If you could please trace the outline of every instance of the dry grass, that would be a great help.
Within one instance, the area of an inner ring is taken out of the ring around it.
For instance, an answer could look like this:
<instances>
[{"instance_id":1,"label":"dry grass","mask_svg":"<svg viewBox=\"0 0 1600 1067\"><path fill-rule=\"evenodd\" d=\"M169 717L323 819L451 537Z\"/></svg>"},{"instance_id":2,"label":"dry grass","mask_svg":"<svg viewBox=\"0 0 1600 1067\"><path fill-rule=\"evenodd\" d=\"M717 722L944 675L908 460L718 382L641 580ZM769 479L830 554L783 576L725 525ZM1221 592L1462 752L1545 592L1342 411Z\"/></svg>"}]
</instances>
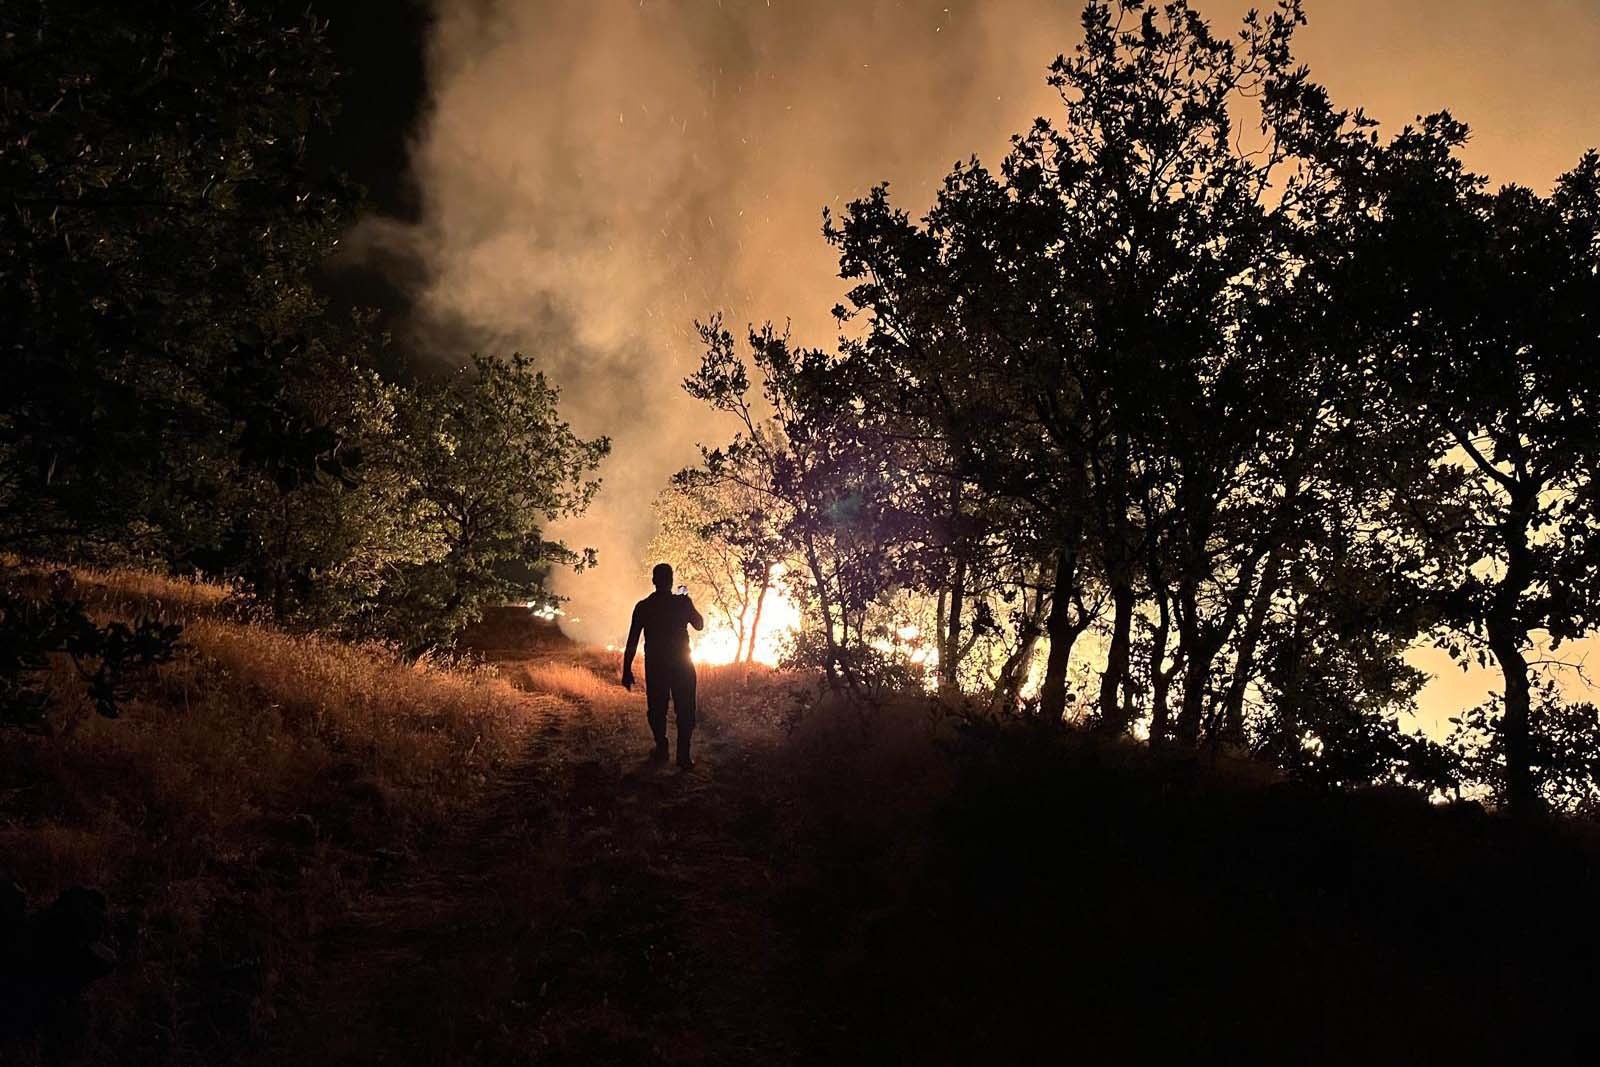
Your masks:
<instances>
[{"instance_id":1,"label":"dry grass","mask_svg":"<svg viewBox=\"0 0 1600 1067\"><path fill-rule=\"evenodd\" d=\"M552 694L586 703L600 711L617 711L631 705L642 690L642 682L632 694L620 687L614 674L603 676L584 664L551 658L528 662L522 667L528 688L534 691Z\"/></svg>"},{"instance_id":2,"label":"dry grass","mask_svg":"<svg viewBox=\"0 0 1600 1067\"><path fill-rule=\"evenodd\" d=\"M383 648L351 646L314 636L292 636L258 627L205 619L189 628L186 638L211 667L252 687L262 711L275 716L285 735L316 742L346 760L354 760L388 787L415 792L418 803L446 811L458 794L512 754L527 724L530 700L486 668L405 663Z\"/></svg>"},{"instance_id":3,"label":"dry grass","mask_svg":"<svg viewBox=\"0 0 1600 1067\"><path fill-rule=\"evenodd\" d=\"M9 736L0 752L0 874L18 881L37 903L77 882L100 886L111 898L123 963L93 991L94 1025L67 1060L94 1060L125 1040L156 1041L169 1050L202 1047L230 1032L234 1039L271 1015L274 989L294 969L312 930L341 909L389 855L412 848L470 803L496 767L515 755L535 715L558 702L517 691L489 668L405 663L388 650L287 633L227 618L225 588L128 571L76 572L78 594L101 619L153 616L186 624L176 658L136 679L119 720L96 717L71 664L55 663L48 683L56 702L51 738ZM250 973L224 1006L211 1002L209 969L224 965Z\"/></svg>"},{"instance_id":4,"label":"dry grass","mask_svg":"<svg viewBox=\"0 0 1600 1067\"><path fill-rule=\"evenodd\" d=\"M305 1054L276 1062L331 1062L329 1033L354 1033L371 1062L1023 1062L1075 1050L1154 1060L1163 1036L1207 1033L1258 1060L1328 1052L1350 1062L1381 1061L1396 1048L1426 1049L1431 1059L1526 1061L1529 1033L1585 1042L1596 946L1579 921L1598 884L1592 843L1459 811L1321 794L1189 758L1153 758L1141 746L1020 722L954 731L950 710L912 694L865 713L826 696L814 677L745 667L700 668L700 768L690 774L644 767L644 694L617 686L618 655L506 630L492 647L531 697L482 669L406 665L382 649L359 649L239 623L210 592L107 575L92 590L96 610L180 612L189 624L184 655L143 679L123 721L96 720L64 664L54 681L73 729L51 740L13 738L0 752L0 851L36 898L78 880L110 891L122 959L68 1050L0 1050L4 1063L235 1062L243 1041L282 1004L305 1004L315 985L284 998L324 926L370 884L389 894L367 927L324 943L343 946L330 1010L311 1020ZM540 703L563 714L543 719L516 787L489 799L476 786L507 756ZM386 876L385 852L412 851ZM1505 977L1483 984L1485 959ZM308 1023L286 1013L279 1034ZM459 816L459 833L428 836Z\"/></svg>"},{"instance_id":5,"label":"dry grass","mask_svg":"<svg viewBox=\"0 0 1600 1067\"><path fill-rule=\"evenodd\" d=\"M702 725L713 730L737 732L747 740L775 740L798 724L818 685L811 676L774 670L763 665L697 665L697 701ZM643 713L645 675L641 662L634 663L637 683L631 693L620 686L621 654L574 645L568 649L545 650L519 664L527 689L582 702L602 713Z\"/></svg>"},{"instance_id":6,"label":"dry grass","mask_svg":"<svg viewBox=\"0 0 1600 1067\"><path fill-rule=\"evenodd\" d=\"M69 571L73 580L74 593L92 612L115 618L151 617L184 624L223 613L234 593L227 587L195 579L178 577L130 568L73 567ZM48 580L52 569L45 567L29 567L22 572L21 579L42 588Z\"/></svg>"},{"instance_id":7,"label":"dry grass","mask_svg":"<svg viewBox=\"0 0 1600 1067\"><path fill-rule=\"evenodd\" d=\"M36 903L77 882L102 887L111 899L119 964L112 976L91 988L86 1021L55 1028L60 1047L23 1050L16 1063L220 1062L262 1029L307 971L318 933L394 870L425 863L451 823L479 804L485 782L517 752L542 715L582 703L591 709L562 743L583 745L584 754L631 751L646 742L643 688L621 689L619 654L574 645L541 632L500 628L501 669L463 664L410 664L382 647L357 647L243 621L223 588L129 571L78 571L77 593L101 619L154 616L186 626L176 659L137 678L120 720L97 718L70 663L57 663L49 685L57 700L53 738L10 737L0 753L0 857ZM925 712L909 707L864 732L860 715L817 703L816 680L757 667L700 667L705 772L686 792L740 790L753 781L788 781L800 789L811 823L848 808L886 820L909 800L905 762L929 757ZM743 811L731 795L718 806Z\"/></svg>"}]
</instances>

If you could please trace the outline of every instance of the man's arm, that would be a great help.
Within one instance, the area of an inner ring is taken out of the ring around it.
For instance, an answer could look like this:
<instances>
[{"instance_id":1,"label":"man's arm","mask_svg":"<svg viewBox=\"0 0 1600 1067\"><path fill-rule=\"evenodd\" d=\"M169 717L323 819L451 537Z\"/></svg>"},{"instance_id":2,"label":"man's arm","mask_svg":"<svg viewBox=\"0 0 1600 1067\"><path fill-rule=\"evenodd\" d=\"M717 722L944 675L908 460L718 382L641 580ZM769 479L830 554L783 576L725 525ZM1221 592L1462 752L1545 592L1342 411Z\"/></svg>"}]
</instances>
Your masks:
<instances>
[{"instance_id":1,"label":"man's arm","mask_svg":"<svg viewBox=\"0 0 1600 1067\"><path fill-rule=\"evenodd\" d=\"M642 628L639 610L636 605L633 613L629 633L624 652L621 681L624 688L631 690L634 683L632 664L635 658Z\"/></svg>"},{"instance_id":2,"label":"man's arm","mask_svg":"<svg viewBox=\"0 0 1600 1067\"><path fill-rule=\"evenodd\" d=\"M701 614L695 607L691 598L685 595L684 598L687 609L689 623L697 631L703 631L704 627L704 620Z\"/></svg>"}]
</instances>

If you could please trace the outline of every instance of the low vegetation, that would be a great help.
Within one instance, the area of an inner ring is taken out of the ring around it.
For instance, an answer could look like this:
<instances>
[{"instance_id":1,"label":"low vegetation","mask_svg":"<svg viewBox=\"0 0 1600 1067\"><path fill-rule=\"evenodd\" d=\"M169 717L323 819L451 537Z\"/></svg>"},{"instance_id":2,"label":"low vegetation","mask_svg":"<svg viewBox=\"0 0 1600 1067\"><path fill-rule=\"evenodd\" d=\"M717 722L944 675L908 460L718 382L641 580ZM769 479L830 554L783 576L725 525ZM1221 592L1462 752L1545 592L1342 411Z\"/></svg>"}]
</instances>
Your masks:
<instances>
[{"instance_id":1,"label":"low vegetation","mask_svg":"<svg viewBox=\"0 0 1600 1067\"><path fill-rule=\"evenodd\" d=\"M0 755L0 851L7 874L40 904L77 883L99 887L112 901L111 943L121 960L92 996L91 1026L52 1029L73 1036L86 1063L131 1040L165 1063L200 1058L213 1042L248 1032L272 1015L278 985L304 961L308 938L391 861L443 830L515 751L538 702L479 666L407 662L379 645L353 646L228 617L226 589L118 569L77 573L77 591L96 621L155 616L185 627L173 659L132 678L115 721L94 714L80 674L64 656L54 657L45 680L52 702L49 737L8 733Z\"/></svg>"},{"instance_id":2,"label":"low vegetation","mask_svg":"<svg viewBox=\"0 0 1600 1067\"><path fill-rule=\"evenodd\" d=\"M1520 823L1467 802L1438 806L1407 790L1338 791L1299 781L1262 762L1150 749L1129 739L984 712L944 694L899 694L865 713L829 694L819 676L741 664L701 669L701 768L692 774L646 767L642 698L617 686L617 653L574 646L513 610L474 629L495 665L410 663L385 649L291 634L233 617L225 589L118 570L76 574L84 604L99 621L151 613L186 625L176 656L133 677L118 720L95 715L69 666L51 671L53 737L9 734L0 807L0 852L33 902L82 883L106 892L114 967L80 999L53 1005L18 1062L216 1063L261 1044L266 1063L336 1048L329 1062L429 1063L538 1053L549 1062L733 1062L754 1050L768 1061L987 1063L1047 1054L1067 1037L1079 1051L1309 1050L1304 1062L1382 1061L1398 1048L1468 1061L1535 1048L1559 1061L1582 1045L1594 939L1566 923L1600 887L1599 841L1589 823ZM392 966L405 958L430 958L440 973Z\"/></svg>"}]
</instances>

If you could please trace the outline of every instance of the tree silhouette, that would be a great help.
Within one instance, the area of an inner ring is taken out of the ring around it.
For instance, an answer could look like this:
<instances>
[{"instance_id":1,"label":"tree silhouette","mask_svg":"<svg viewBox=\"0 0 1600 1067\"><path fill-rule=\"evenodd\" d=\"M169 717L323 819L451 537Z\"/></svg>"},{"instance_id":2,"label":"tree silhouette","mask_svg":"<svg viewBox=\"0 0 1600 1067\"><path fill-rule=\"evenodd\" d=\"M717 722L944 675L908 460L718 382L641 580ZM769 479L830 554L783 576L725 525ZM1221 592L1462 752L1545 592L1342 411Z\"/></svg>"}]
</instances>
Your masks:
<instances>
[{"instance_id":1,"label":"tree silhouette","mask_svg":"<svg viewBox=\"0 0 1600 1067\"><path fill-rule=\"evenodd\" d=\"M1459 485L1447 499L1436 587L1443 616L1455 635L1447 645L1460 656L1491 654L1503 677L1501 736L1507 801L1515 810L1531 810L1538 802L1533 773L1532 668L1528 657L1539 632L1555 647L1590 631L1596 619L1595 453L1600 434L1592 369L1600 344L1594 308L1600 305L1600 157L1590 151L1547 198L1514 186L1492 193L1454 155L1468 134L1465 125L1442 113L1399 135L1373 171L1377 215L1362 235L1363 306L1374 320L1386 415L1398 426L1413 421L1427 428L1437 461L1454 472Z\"/></svg>"},{"instance_id":2,"label":"tree silhouette","mask_svg":"<svg viewBox=\"0 0 1600 1067\"><path fill-rule=\"evenodd\" d=\"M1589 632L1595 592L1592 363L1596 350L1596 156L1591 152L1548 198L1515 188L1491 194L1455 158L1466 129L1442 114L1383 143L1363 112L1338 109L1291 55L1299 4L1246 16L1234 38L1220 37L1184 2L1087 4L1082 45L1050 68L1065 110L1017 137L997 173L974 161L954 168L924 219L912 220L881 186L823 222L849 290L839 351L795 353L769 330L752 335L755 364L786 444L768 459L789 483L793 544L831 545L812 570L832 661L842 661L870 605L911 590L933 605L944 685L961 686L965 654L1006 630L1015 638L994 672L997 706L1012 707L1037 642L1049 647L1036 706L1048 722L1067 713L1067 668L1084 632L1105 640L1094 717L1115 734L1143 720L1154 743L1246 746L1328 783L1403 777L1437 784L1441 751L1399 731L1420 682L1402 657L1429 632L1461 655L1493 656L1505 678L1504 710L1492 712L1509 804L1526 809L1536 793L1530 650ZM745 418L747 430L728 453L708 451L708 468L752 449L748 369L714 330L693 393Z\"/></svg>"},{"instance_id":3,"label":"tree silhouette","mask_svg":"<svg viewBox=\"0 0 1600 1067\"><path fill-rule=\"evenodd\" d=\"M354 457L340 454L336 432L293 404L292 378L326 374L350 353L316 343L315 335L339 330L310 288L310 274L333 247L356 199L345 188L311 180L303 162L306 137L331 114L334 72L321 21L260 6L133 5L111 13L99 4L22 2L0 15L0 181L7 193L0 224L0 304L14 384L0 404L0 439L8 470L5 534L13 548L59 548L69 537L76 545L183 555L215 546L224 525L229 474L239 453L285 477L293 469L341 474Z\"/></svg>"}]
</instances>

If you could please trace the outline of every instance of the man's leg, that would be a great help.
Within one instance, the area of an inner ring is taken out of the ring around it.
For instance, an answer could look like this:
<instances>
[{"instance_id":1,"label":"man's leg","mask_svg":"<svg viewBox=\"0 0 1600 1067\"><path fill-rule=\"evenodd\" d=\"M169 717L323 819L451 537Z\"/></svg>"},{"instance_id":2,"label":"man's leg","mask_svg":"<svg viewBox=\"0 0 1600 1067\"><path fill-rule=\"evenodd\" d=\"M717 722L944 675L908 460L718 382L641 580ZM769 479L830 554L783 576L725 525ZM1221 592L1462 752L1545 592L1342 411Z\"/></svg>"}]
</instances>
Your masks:
<instances>
[{"instance_id":1,"label":"man's leg","mask_svg":"<svg viewBox=\"0 0 1600 1067\"><path fill-rule=\"evenodd\" d=\"M673 679L672 696L676 719L677 733L677 761L680 766L692 766L691 740L696 722L697 676L692 662L680 666Z\"/></svg>"},{"instance_id":2,"label":"man's leg","mask_svg":"<svg viewBox=\"0 0 1600 1067\"><path fill-rule=\"evenodd\" d=\"M645 668L646 674L647 718L655 743L654 757L664 759L667 753L668 740L666 727L667 703L672 690L672 679L668 671L659 665L652 666L647 660Z\"/></svg>"}]
</instances>

